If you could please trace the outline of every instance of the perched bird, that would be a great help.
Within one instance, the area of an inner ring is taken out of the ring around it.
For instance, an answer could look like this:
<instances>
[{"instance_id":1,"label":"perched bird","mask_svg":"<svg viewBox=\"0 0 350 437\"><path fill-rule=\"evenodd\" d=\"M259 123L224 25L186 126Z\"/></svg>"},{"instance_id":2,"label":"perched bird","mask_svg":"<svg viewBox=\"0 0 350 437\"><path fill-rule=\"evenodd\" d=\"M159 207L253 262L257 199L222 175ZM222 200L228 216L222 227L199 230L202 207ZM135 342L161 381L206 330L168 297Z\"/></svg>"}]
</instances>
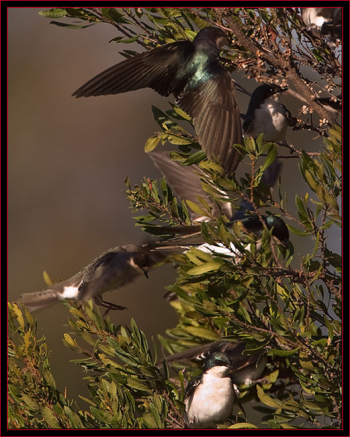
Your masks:
<instances>
[{"instance_id":1,"label":"perched bird","mask_svg":"<svg viewBox=\"0 0 350 437\"><path fill-rule=\"evenodd\" d=\"M235 342L224 340L219 340L214 342L196 346L175 354L166 357L167 364L182 363L189 363L194 360L199 361L203 360L211 354L218 353L224 353L228 357L232 368L231 377L233 383L239 385L243 384L248 386L257 381L258 381L267 363L267 358L265 354L261 352L257 352L251 355L243 354L247 345L242 341ZM161 365L160 361L157 365Z\"/></svg>"},{"instance_id":2,"label":"perched bird","mask_svg":"<svg viewBox=\"0 0 350 437\"><path fill-rule=\"evenodd\" d=\"M341 110L342 112L342 97L343 96L339 95L338 96L330 97L321 97L314 100L319 103L323 106L324 106L326 110L330 111L332 113L336 113L338 114Z\"/></svg>"},{"instance_id":3,"label":"perched bird","mask_svg":"<svg viewBox=\"0 0 350 437\"><path fill-rule=\"evenodd\" d=\"M107 69L90 80L72 94L76 97L84 97L117 94L149 87L163 96L168 96L172 93L175 97L177 105L191 116L198 141L209 159L217 159L228 174L233 174L240 160L240 154L231 146L236 143L242 144L242 136L240 114L231 77L229 73L220 62L219 55L221 47L229 42L226 33L219 28L207 27L198 32L193 41L179 41L158 47L130 58Z\"/></svg>"},{"instance_id":4,"label":"perched bird","mask_svg":"<svg viewBox=\"0 0 350 437\"><path fill-rule=\"evenodd\" d=\"M334 8L330 7L322 8L317 8L311 7L309 8L301 8L302 19L309 29L316 29L323 34L342 39L342 30L341 26L342 16L342 8Z\"/></svg>"},{"instance_id":5,"label":"perched bird","mask_svg":"<svg viewBox=\"0 0 350 437\"><path fill-rule=\"evenodd\" d=\"M53 285L46 290L21 294L20 299L27 307L31 311L46 307L60 300L69 299L73 299L81 301L92 299L96 304L107 308L106 314L109 310L124 310L127 308L102 300L102 296L105 292L115 290L131 282L138 276L144 274L148 279L148 270L155 262L153 257L147 251L145 248L131 244L113 248L105 252L96 258L86 267L69 279Z\"/></svg>"},{"instance_id":6,"label":"perched bird","mask_svg":"<svg viewBox=\"0 0 350 437\"><path fill-rule=\"evenodd\" d=\"M264 84L257 87L253 92L243 123L244 137L252 137L255 139L261 134L263 134L263 142L273 142L287 144L286 137L287 127L295 124L296 120L287 108L272 97L287 90L287 89L274 84ZM266 186L271 187L274 185L281 171L282 164L277 158L265 171L262 180Z\"/></svg>"},{"instance_id":7,"label":"perched bird","mask_svg":"<svg viewBox=\"0 0 350 437\"><path fill-rule=\"evenodd\" d=\"M263 141L268 142L287 143L285 138L288 126L294 124L296 120L292 116L289 110L282 104L271 97L277 94L286 91L287 89L274 84L264 84L257 87L252 94L248 109L244 118L243 125L244 136L256 138L263 133Z\"/></svg>"},{"instance_id":8,"label":"perched bird","mask_svg":"<svg viewBox=\"0 0 350 437\"><path fill-rule=\"evenodd\" d=\"M236 392L230 376L231 368L230 360L226 354L216 352L211 354L206 358L204 368L202 373L199 377L188 383L185 393L185 410L184 419L186 428L216 428L217 424L226 422L232 414L234 404L237 400Z\"/></svg>"}]
</instances>

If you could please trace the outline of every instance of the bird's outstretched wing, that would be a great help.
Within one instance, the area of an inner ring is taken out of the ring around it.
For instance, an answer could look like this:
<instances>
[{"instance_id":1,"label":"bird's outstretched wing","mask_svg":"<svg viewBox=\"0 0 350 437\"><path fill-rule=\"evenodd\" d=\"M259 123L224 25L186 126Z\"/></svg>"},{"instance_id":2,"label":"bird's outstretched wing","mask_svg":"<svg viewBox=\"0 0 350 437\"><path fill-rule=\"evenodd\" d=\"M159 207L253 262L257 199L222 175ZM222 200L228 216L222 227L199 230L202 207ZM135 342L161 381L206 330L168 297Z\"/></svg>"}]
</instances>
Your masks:
<instances>
[{"instance_id":1,"label":"bird's outstretched wing","mask_svg":"<svg viewBox=\"0 0 350 437\"><path fill-rule=\"evenodd\" d=\"M115 65L102 72L90 80L72 94L76 97L84 97L117 94L148 87L153 89L163 96L168 96L172 91L172 87L177 73L179 69L193 53L194 47L190 41L179 41L179 42L168 44L134 56Z\"/></svg>"},{"instance_id":2,"label":"bird's outstretched wing","mask_svg":"<svg viewBox=\"0 0 350 437\"><path fill-rule=\"evenodd\" d=\"M198 139L203 150L207 155L209 159L215 159L224 167L226 174L232 174L235 170L241 158L240 152L233 148L233 144L242 144L242 131L240 113L236 99L232 81L229 73L224 70L224 74L216 74L210 79L203 82L198 86L190 90L185 90L183 94L178 97L177 104L186 112L191 116ZM224 69L222 66L216 67Z\"/></svg>"},{"instance_id":3,"label":"bird's outstretched wing","mask_svg":"<svg viewBox=\"0 0 350 437\"><path fill-rule=\"evenodd\" d=\"M227 354L230 359L231 365L234 369L236 371L249 364L256 361L255 355L243 355L246 346L244 342L233 342L224 340L220 340L215 342L200 345L166 357L168 364L176 362L189 362L195 360L204 360L209 354L218 352ZM156 364L158 365L162 365L162 359Z\"/></svg>"},{"instance_id":4,"label":"bird's outstretched wing","mask_svg":"<svg viewBox=\"0 0 350 437\"><path fill-rule=\"evenodd\" d=\"M191 247L194 246L199 246L205 243L200 231L200 226L187 226L183 229L188 232L182 236L176 237L166 240L155 242L146 243L148 249L152 252L164 252L168 254L177 253L183 253Z\"/></svg>"},{"instance_id":5,"label":"bird's outstretched wing","mask_svg":"<svg viewBox=\"0 0 350 437\"><path fill-rule=\"evenodd\" d=\"M178 198L182 200L189 200L199 205L198 196L205 199L205 200L212 208L213 214L216 218L221 214L225 214L228 218L232 218L232 205L228 202L220 202L220 206L216 201L203 190L202 186L201 179L208 180L207 174L196 165L186 166L181 165L179 162L172 161L167 152L152 152L150 156L156 166L162 173L166 177L167 181L172 188ZM198 214L191 212L191 219L197 221L208 220L208 217L203 217ZM228 197L226 193L222 193L222 197Z\"/></svg>"}]
</instances>

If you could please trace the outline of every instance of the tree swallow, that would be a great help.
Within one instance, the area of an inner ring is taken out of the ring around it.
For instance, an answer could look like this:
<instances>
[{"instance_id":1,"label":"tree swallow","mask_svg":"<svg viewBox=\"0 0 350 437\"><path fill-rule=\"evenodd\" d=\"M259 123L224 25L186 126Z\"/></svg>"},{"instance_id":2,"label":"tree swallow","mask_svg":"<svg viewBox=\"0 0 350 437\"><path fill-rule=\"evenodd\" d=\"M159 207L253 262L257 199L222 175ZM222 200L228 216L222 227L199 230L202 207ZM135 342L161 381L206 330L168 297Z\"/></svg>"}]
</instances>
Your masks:
<instances>
[{"instance_id":1,"label":"tree swallow","mask_svg":"<svg viewBox=\"0 0 350 437\"><path fill-rule=\"evenodd\" d=\"M208 175L196 165L184 166L171 160L166 152L152 152L151 157L181 200L191 200L199 205L198 196L204 198L208 205L212 207L212 217L191 216L192 220L208 221L223 214L230 220L226 225L228 229L235 223L241 223L246 232L252 232L259 238L263 231L265 224L268 230L272 230L272 235L277 238L286 246L289 242L289 232L284 220L274 215L266 216L246 213L252 209L252 205L247 202L244 206L244 212L241 208L232 219L232 206L227 193L223 192L219 194L223 201L219 204L202 189L201 178L208 180ZM204 241L199 224L189 226L178 226L170 227L166 226L152 227L151 233L168 238L161 241L149 243L153 251L163 251L169 254L185 253L194 246L198 249L210 254L226 255L234 258L241 257L241 252L231 243L229 248L221 243L209 244Z\"/></svg>"},{"instance_id":2,"label":"tree swallow","mask_svg":"<svg viewBox=\"0 0 350 437\"><path fill-rule=\"evenodd\" d=\"M217 159L228 174L232 174L240 161L240 154L231 146L236 143L242 144L242 138L240 114L230 73L224 68L219 59L220 47L229 43L226 33L219 28L209 27L201 30L192 41L180 41L161 46L135 56L113 66L94 77L72 94L76 97L84 97L117 94L149 87L163 96L168 96L172 93L176 99L176 104L191 116L198 141L209 159Z\"/></svg>"},{"instance_id":3,"label":"tree swallow","mask_svg":"<svg viewBox=\"0 0 350 437\"><path fill-rule=\"evenodd\" d=\"M113 248L105 252L96 258L85 268L69 279L53 285L46 290L22 294L20 299L26 306L31 311L43 308L52 304L60 300L69 299L73 299L81 301L92 299L96 304L107 308L106 314L109 310L124 310L127 308L102 300L102 296L105 292L115 290L131 282L139 275L144 274L148 279L148 271L150 267L154 262L153 258L141 247L131 244Z\"/></svg>"},{"instance_id":4,"label":"tree swallow","mask_svg":"<svg viewBox=\"0 0 350 437\"><path fill-rule=\"evenodd\" d=\"M212 255L223 255L237 260L242 257L242 252L231 242L229 248L219 241L212 244L205 242L201 233L201 227L194 225L192 226L160 227L158 231L164 235L173 233L174 238L165 239L157 242L153 242L148 244L152 252L160 252L168 255L177 254L182 254L188 252L193 246L205 253ZM268 230L272 230L272 235L278 238L283 245L289 247L289 232L285 223L281 218L274 216L261 216L261 220L257 214L252 214L240 220L235 220L226 224L227 228L235 223L239 223L243 225L243 229L248 233L254 233L258 239L263 232L264 222ZM250 252L250 244L242 240L242 244L245 245L246 250ZM173 294L167 292L166 297L172 298ZM257 248L262 243L257 240Z\"/></svg>"},{"instance_id":5,"label":"tree swallow","mask_svg":"<svg viewBox=\"0 0 350 437\"><path fill-rule=\"evenodd\" d=\"M332 113L336 113L337 115L341 110L342 112L342 97L343 96L339 95L338 96L326 97L322 97L315 99L315 100L323 106L329 111Z\"/></svg>"},{"instance_id":6,"label":"tree swallow","mask_svg":"<svg viewBox=\"0 0 350 437\"><path fill-rule=\"evenodd\" d=\"M271 97L277 94L286 91L287 89L274 84L264 84L257 87L253 92L243 123L244 136L256 138L263 133L263 142L273 142L287 144L286 138L285 138L288 126L294 125L296 120L285 106ZM275 183L281 171L282 164L277 158L266 170L262 178L262 182L268 187L272 187Z\"/></svg>"},{"instance_id":7,"label":"tree swallow","mask_svg":"<svg viewBox=\"0 0 350 437\"><path fill-rule=\"evenodd\" d=\"M341 39L342 37L341 20L342 22L342 8L335 8L331 7L321 8L315 8L312 7L308 8L301 8L302 19L309 29L315 28L323 34L332 36Z\"/></svg>"},{"instance_id":8,"label":"tree swallow","mask_svg":"<svg viewBox=\"0 0 350 437\"><path fill-rule=\"evenodd\" d=\"M231 368L230 360L226 354L217 352L209 355L206 359L204 369L201 375L194 380L188 383L185 394L185 412L184 416L185 426L189 428L217 428L217 424L226 422L232 414L234 404L237 400L236 392L230 376Z\"/></svg>"},{"instance_id":9,"label":"tree swallow","mask_svg":"<svg viewBox=\"0 0 350 437\"><path fill-rule=\"evenodd\" d=\"M182 201L189 200L201 207L202 207L199 197L205 200L211 209L211 215L209 214L204 216L196 213L190 210L189 212L192 222L196 222L209 221L224 214L230 220L237 220L247 217L247 211L253 211L252 204L244 200L241 200L238 211L234 212L228 193L213 186L213 188L217 193L219 200L214 199L202 188L202 179L210 185L211 182L208 174L195 164L187 166L181 165L181 163L172 160L169 156L168 152L162 151L156 151L149 154L152 160L156 166L165 177L168 183L177 197ZM276 183L282 165L279 162L275 167L273 162L264 173L262 180L266 186L271 187Z\"/></svg>"},{"instance_id":10,"label":"tree swallow","mask_svg":"<svg viewBox=\"0 0 350 437\"><path fill-rule=\"evenodd\" d=\"M240 385L243 384L247 386L258 381L267 363L267 356L262 352L257 352L251 355L243 354L247 344L241 341L235 342L224 340L219 340L214 342L202 345L196 346L178 353L166 357L167 364L170 364L178 362L185 363L189 363L192 361L201 361L207 358L210 354L219 353L225 353L229 359L232 370L231 378L234 384Z\"/></svg>"},{"instance_id":11,"label":"tree swallow","mask_svg":"<svg viewBox=\"0 0 350 437\"><path fill-rule=\"evenodd\" d=\"M263 133L263 142L287 143L285 138L288 126L294 124L296 120L292 116L289 110L282 104L271 98L276 94L286 91L287 89L274 84L264 84L257 87L253 92L243 123L244 136L256 138Z\"/></svg>"},{"instance_id":12,"label":"tree swallow","mask_svg":"<svg viewBox=\"0 0 350 437\"><path fill-rule=\"evenodd\" d=\"M210 253L223 253L231 256L235 256L236 250L233 246L230 250L220 243L214 246L204 242L200 225L187 226L159 227L159 235L166 235L170 238L146 244L153 250L163 251L169 253L183 253L194 246L203 251ZM289 240L289 231L283 219L274 215L267 216L263 215L259 217L257 214L249 214L243 218L224 223L228 229L236 223L241 224L245 232L250 233L254 233L257 238L261 236L265 225L269 231L272 229L272 235L280 240L280 243L287 244Z\"/></svg>"}]
</instances>

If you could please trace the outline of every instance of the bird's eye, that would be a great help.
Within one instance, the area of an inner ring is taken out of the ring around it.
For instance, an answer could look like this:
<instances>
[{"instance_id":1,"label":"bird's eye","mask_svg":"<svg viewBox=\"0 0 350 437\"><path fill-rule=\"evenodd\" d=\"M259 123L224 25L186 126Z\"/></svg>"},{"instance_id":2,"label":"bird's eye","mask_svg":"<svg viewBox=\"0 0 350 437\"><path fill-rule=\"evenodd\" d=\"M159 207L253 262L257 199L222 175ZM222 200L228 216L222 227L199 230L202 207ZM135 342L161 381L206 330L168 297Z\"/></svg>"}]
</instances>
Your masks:
<instances>
[{"instance_id":1,"label":"bird's eye","mask_svg":"<svg viewBox=\"0 0 350 437\"><path fill-rule=\"evenodd\" d=\"M215 362L217 365L223 364L223 363L220 359L216 359Z\"/></svg>"}]
</instances>

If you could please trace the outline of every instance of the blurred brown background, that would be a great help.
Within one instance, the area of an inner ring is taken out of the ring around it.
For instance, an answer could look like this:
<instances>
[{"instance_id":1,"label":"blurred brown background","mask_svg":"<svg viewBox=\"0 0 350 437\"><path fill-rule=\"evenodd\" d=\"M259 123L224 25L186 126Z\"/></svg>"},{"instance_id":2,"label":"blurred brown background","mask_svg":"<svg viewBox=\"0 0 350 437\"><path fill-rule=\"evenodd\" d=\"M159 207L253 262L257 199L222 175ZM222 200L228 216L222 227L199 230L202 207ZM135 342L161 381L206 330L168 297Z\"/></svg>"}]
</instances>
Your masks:
<instances>
[{"instance_id":1,"label":"blurred brown background","mask_svg":"<svg viewBox=\"0 0 350 437\"><path fill-rule=\"evenodd\" d=\"M79 99L72 98L71 94L89 79L106 68L124 59L117 53L125 48L143 51L139 45L118 45L107 41L119 35L116 29L106 23L80 30L66 29L49 24L50 20L38 15L39 8L10 8L8 18L9 27L8 42L8 100L9 140L8 146L9 192L8 214L9 232L8 272L9 278L8 297L10 301L17 299L21 293L45 289L42 273L45 269L53 280L67 279L108 248L129 243L143 243L148 237L135 225L125 194L124 177L129 176L132 183L139 183L144 176L155 178L160 176L143 149L145 142L158 128L151 111L151 103L164 110L169 109L167 101L174 101L172 96L165 100L150 89L113 96ZM163 298L164 287L173 283L176 272L170 265L151 272L149 281L140 277L136 282L117 292L106 295L106 299L128 307L129 311L109 313L114 324L129 324L132 316L149 338L175 326L178 317ZM39 333L43 330L47 338L51 356L52 370L60 391L67 385L67 397L86 394L81 367L67 362L77 357L62 344L63 333L69 331L67 324L68 311L61 303L36 314ZM289 212L295 214L294 197L309 191L297 171L297 160L289 159L284 162L282 189L288 189ZM316 134L307 132L288 132L287 139L297 147L312 151L318 151L323 140L312 141ZM312 244L305 248L306 240L292 235L296 255L311 250ZM301 103L283 96L280 101L286 104L296 117ZM257 85L254 80L242 80L239 72L232 76L251 92ZM336 232L328 239L332 250L340 250L340 233ZM241 112L245 112L249 98L238 92ZM249 172L249 165L242 163L238 172Z\"/></svg>"}]
</instances>

